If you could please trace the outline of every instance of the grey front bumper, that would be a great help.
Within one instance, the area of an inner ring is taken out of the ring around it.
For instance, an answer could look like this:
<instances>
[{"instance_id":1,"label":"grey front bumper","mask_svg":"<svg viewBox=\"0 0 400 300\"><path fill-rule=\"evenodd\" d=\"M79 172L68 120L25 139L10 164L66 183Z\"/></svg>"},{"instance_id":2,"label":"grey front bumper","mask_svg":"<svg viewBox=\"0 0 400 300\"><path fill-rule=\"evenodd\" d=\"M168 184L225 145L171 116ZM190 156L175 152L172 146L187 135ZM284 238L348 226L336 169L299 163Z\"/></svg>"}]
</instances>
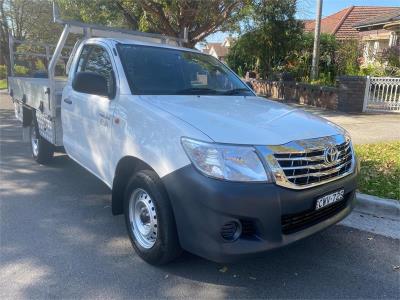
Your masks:
<instances>
[{"instance_id":1,"label":"grey front bumper","mask_svg":"<svg viewBox=\"0 0 400 300\"><path fill-rule=\"evenodd\" d=\"M328 227L338 222L344 218L351 212L353 205L357 179L357 172L332 182L313 188L302 190L292 190L272 184L260 183L242 183L222 181L206 177L199 173L191 164L162 178L173 207L181 246L188 251L208 259L218 262L230 262L251 255L259 254L275 248L281 247L311 235ZM310 221L299 228L287 231L283 223L298 218L306 217L313 214L316 199L322 195L344 188L345 200L335 209L330 208L330 213ZM228 241L221 236L221 228L227 223L232 221L241 223L245 231L236 241Z\"/></svg>"}]
</instances>

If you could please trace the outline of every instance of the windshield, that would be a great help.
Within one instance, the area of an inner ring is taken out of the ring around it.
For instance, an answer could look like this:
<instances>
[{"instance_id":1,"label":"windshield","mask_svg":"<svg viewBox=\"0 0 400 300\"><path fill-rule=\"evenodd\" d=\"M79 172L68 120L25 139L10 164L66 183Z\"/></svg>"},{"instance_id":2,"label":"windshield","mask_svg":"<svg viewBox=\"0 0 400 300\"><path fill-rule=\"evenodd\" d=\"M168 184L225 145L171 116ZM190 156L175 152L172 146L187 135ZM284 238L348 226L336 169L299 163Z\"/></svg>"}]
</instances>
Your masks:
<instances>
[{"instance_id":1,"label":"windshield","mask_svg":"<svg viewBox=\"0 0 400 300\"><path fill-rule=\"evenodd\" d=\"M223 64L213 57L208 55L186 51L164 48L148 46L123 44L119 44L117 47L132 93L142 95L253 95L249 88L231 71Z\"/></svg>"}]
</instances>

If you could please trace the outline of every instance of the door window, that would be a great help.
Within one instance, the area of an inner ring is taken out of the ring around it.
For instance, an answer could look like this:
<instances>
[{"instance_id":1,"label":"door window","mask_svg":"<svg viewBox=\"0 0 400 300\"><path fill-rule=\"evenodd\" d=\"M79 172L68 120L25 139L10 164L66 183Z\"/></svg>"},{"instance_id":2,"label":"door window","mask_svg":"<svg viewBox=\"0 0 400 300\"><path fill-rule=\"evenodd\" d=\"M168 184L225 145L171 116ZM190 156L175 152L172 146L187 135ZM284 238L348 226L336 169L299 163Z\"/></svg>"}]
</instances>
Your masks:
<instances>
[{"instance_id":1,"label":"door window","mask_svg":"<svg viewBox=\"0 0 400 300\"><path fill-rule=\"evenodd\" d=\"M78 63L76 72L92 72L101 75L105 78L107 82L107 86L109 95L115 96L115 76L112 67L111 61L109 56L106 50L100 46L94 45L85 45L81 53Z\"/></svg>"}]
</instances>

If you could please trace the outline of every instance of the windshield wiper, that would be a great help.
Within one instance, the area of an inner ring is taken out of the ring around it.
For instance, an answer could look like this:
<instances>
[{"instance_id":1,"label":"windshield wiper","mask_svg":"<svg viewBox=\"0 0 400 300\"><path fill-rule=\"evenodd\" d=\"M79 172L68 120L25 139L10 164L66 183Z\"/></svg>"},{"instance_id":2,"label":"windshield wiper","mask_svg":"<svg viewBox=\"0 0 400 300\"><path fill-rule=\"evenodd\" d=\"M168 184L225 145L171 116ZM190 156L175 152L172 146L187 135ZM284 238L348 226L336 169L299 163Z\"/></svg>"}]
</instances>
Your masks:
<instances>
[{"instance_id":1,"label":"windshield wiper","mask_svg":"<svg viewBox=\"0 0 400 300\"><path fill-rule=\"evenodd\" d=\"M224 92L223 94L226 95L234 95L243 94L241 93L246 92L250 94L250 90L246 88L238 88L230 90ZM247 95L246 93L245 95Z\"/></svg>"},{"instance_id":2,"label":"windshield wiper","mask_svg":"<svg viewBox=\"0 0 400 300\"><path fill-rule=\"evenodd\" d=\"M186 95L195 94L195 95L200 94L218 94L220 93L216 90L208 88L198 88L192 87L194 88L189 88L176 91L175 93L178 94Z\"/></svg>"}]
</instances>

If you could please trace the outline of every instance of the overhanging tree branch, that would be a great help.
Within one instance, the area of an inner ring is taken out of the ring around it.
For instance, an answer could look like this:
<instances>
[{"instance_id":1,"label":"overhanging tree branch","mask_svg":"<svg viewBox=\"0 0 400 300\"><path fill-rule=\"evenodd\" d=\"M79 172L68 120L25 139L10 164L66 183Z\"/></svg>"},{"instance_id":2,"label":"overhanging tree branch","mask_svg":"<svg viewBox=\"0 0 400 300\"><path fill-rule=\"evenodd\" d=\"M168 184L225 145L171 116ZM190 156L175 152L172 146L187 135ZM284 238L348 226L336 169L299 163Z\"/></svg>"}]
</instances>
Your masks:
<instances>
[{"instance_id":1,"label":"overhanging tree branch","mask_svg":"<svg viewBox=\"0 0 400 300\"><path fill-rule=\"evenodd\" d=\"M165 14L161 5L150 0L146 1L147 0L136 0L136 3L140 5L142 9L148 12L158 18L162 26L162 28L166 34L173 36L177 36L179 34L171 25L168 19Z\"/></svg>"},{"instance_id":2,"label":"overhanging tree branch","mask_svg":"<svg viewBox=\"0 0 400 300\"><path fill-rule=\"evenodd\" d=\"M224 23L231 17L231 13L239 6L240 2L241 1L237 1L233 2L222 10L218 19L217 19L213 22L201 26L193 32L191 34L192 38L190 39L195 43L196 43L204 39L205 37L214 32Z\"/></svg>"},{"instance_id":3,"label":"overhanging tree branch","mask_svg":"<svg viewBox=\"0 0 400 300\"><path fill-rule=\"evenodd\" d=\"M116 1L116 4L117 8L121 10L123 14L125 19L129 24L131 27L131 29L136 30L138 29L138 20L126 9L120 1Z\"/></svg>"}]
</instances>

